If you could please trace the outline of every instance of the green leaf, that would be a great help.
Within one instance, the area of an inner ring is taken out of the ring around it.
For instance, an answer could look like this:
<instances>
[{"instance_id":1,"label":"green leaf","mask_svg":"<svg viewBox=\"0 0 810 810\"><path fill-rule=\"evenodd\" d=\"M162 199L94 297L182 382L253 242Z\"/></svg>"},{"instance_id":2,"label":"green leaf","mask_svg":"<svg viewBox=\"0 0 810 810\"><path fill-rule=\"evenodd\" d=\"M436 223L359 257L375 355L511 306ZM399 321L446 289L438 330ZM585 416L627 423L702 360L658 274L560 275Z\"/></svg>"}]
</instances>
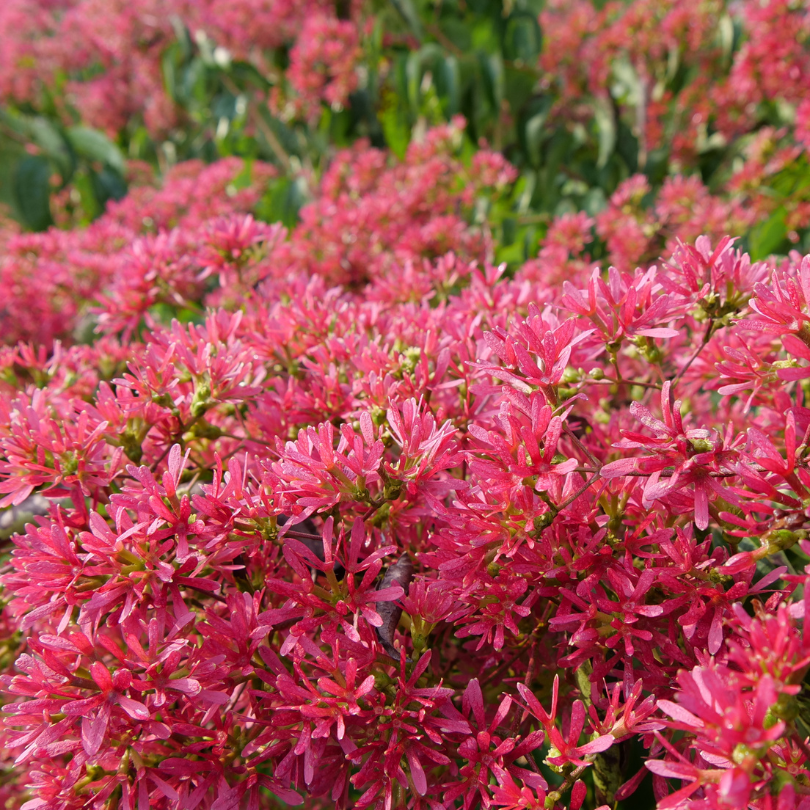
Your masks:
<instances>
[{"instance_id":1,"label":"green leaf","mask_svg":"<svg viewBox=\"0 0 810 810\"><path fill-rule=\"evenodd\" d=\"M407 86L407 99L414 113L418 112L420 104L420 87L422 75L421 56L420 52L412 52L407 58L405 66L405 71Z\"/></svg>"},{"instance_id":2,"label":"green leaf","mask_svg":"<svg viewBox=\"0 0 810 810\"><path fill-rule=\"evenodd\" d=\"M530 171L521 175L515 184L512 193L512 201L515 212L519 214L526 214L530 209L531 200L537 180L536 172Z\"/></svg>"},{"instance_id":3,"label":"green leaf","mask_svg":"<svg viewBox=\"0 0 810 810\"><path fill-rule=\"evenodd\" d=\"M256 211L257 218L267 222L280 222L290 229L298 223L298 212L306 200L304 180L300 178L293 179L287 178L281 178L273 183L258 205Z\"/></svg>"},{"instance_id":4,"label":"green leaf","mask_svg":"<svg viewBox=\"0 0 810 810\"><path fill-rule=\"evenodd\" d=\"M419 51L421 67L432 70L436 70L440 65L445 55L441 47L435 43L427 43Z\"/></svg>"},{"instance_id":5,"label":"green leaf","mask_svg":"<svg viewBox=\"0 0 810 810\"><path fill-rule=\"evenodd\" d=\"M30 129L33 140L40 147L47 157L51 158L58 167L63 180L67 181L75 168L75 164L72 158L64 136L52 122L43 117L35 117L30 122Z\"/></svg>"},{"instance_id":6,"label":"green leaf","mask_svg":"<svg viewBox=\"0 0 810 810\"><path fill-rule=\"evenodd\" d=\"M179 16L172 13L169 17L169 21L174 31L176 42L180 50L180 54L183 59L189 59L193 52L193 47L188 30Z\"/></svg>"},{"instance_id":7,"label":"green leaf","mask_svg":"<svg viewBox=\"0 0 810 810\"><path fill-rule=\"evenodd\" d=\"M102 162L123 176L127 170L123 155L116 145L100 131L81 126L76 126L67 130L67 138L76 153L89 160Z\"/></svg>"},{"instance_id":8,"label":"green leaf","mask_svg":"<svg viewBox=\"0 0 810 810\"><path fill-rule=\"evenodd\" d=\"M274 116L267 110L259 110L259 113L266 123L269 133L264 131L264 128L260 128L259 132L263 135L264 140L268 141L268 135L275 138L287 155L299 155L299 144L294 131L283 122Z\"/></svg>"},{"instance_id":9,"label":"green leaf","mask_svg":"<svg viewBox=\"0 0 810 810\"><path fill-rule=\"evenodd\" d=\"M422 40L422 28L419 16L412 0L390 0L401 17L403 18L416 38Z\"/></svg>"},{"instance_id":10,"label":"green leaf","mask_svg":"<svg viewBox=\"0 0 810 810\"><path fill-rule=\"evenodd\" d=\"M498 245L495 249L495 263L500 264L505 263L513 265L519 265L525 261L525 251L522 242L515 242L509 245Z\"/></svg>"},{"instance_id":11,"label":"green leaf","mask_svg":"<svg viewBox=\"0 0 810 810\"><path fill-rule=\"evenodd\" d=\"M97 195L96 182L91 172L81 170L76 173L73 180L73 184L75 188L79 193L81 201L81 207L90 222L103 213L103 206L100 202Z\"/></svg>"},{"instance_id":12,"label":"green leaf","mask_svg":"<svg viewBox=\"0 0 810 810\"><path fill-rule=\"evenodd\" d=\"M542 44L541 30L536 15L525 13L514 13L507 21L504 34L504 51L507 58L528 64L532 64L537 58L540 52Z\"/></svg>"},{"instance_id":13,"label":"green leaf","mask_svg":"<svg viewBox=\"0 0 810 810\"><path fill-rule=\"evenodd\" d=\"M541 153L544 136L547 113L543 111L534 115L526 122L525 131L526 152L531 164L535 167L539 167L541 160Z\"/></svg>"},{"instance_id":14,"label":"green leaf","mask_svg":"<svg viewBox=\"0 0 810 810\"><path fill-rule=\"evenodd\" d=\"M458 53L465 54L472 48L472 33L469 26L462 20L451 16L443 17L439 23L439 27L444 37L455 45Z\"/></svg>"},{"instance_id":15,"label":"green leaf","mask_svg":"<svg viewBox=\"0 0 810 810\"><path fill-rule=\"evenodd\" d=\"M518 227L517 220L511 216L507 216L503 218L502 224L502 244L506 246L513 244L517 239Z\"/></svg>"},{"instance_id":16,"label":"green leaf","mask_svg":"<svg viewBox=\"0 0 810 810\"><path fill-rule=\"evenodd\" d=\"M517 116L525 107L535 95L535 90L538 78L532 72L525 70L520 70L508 66L505 71L505 96L513 115Z\"/></svg>"},{"instance_id":17,"label":"green leaf","mask_svg":"<svg viewBox=\"0 0 810 810\"><path fill-rule=\"evenodd\" d=\"M599 151L597 164L598 168L603 168L607 163L615 148L617 139L617 130L613 110L610 104L606 99L597 97L594 102L595 118L598 135Z\"/></svg>"},{"instance_id":18,"label":"green leaf","mask_svg":"<svg viewBox=\"0 0 810 810\"><path fill-rule=\"evenodd\" d=\"M178 85L178 90L180 101L188 104L190 108L207 112L208 106L208 101L206 89L206 77L209 69L203 58L195 58L190 61L182 72L182 78Z\"/></svg>"},{"instance_id":19,"label":"green leaf","mask_svg":"<svg viewBox=\"0 0 810 810\"><path fill-rule=\"evenodd\" d=\"M638 72L628 57L620 57L613 61L612 69L614 82L611 87L611 95L619 102L636 108L644 102L645 94Z\"/></svg>"},{"instance_id":20,"label":"green leaf","mask_svg":"<svg viewBox=\"0 0 810 810\"><path fill-rule=\"evenodd\" d=\"M773 213L769 219L754 228L750 237L750 253L752 261L758 261L766 258L775 252L784 243L787 231L785 220L785 207L780 207Z\"/></svg>"},{"instance_id":21,"label":"green leaf","mask_svg":"<svg viewBox=\"0 0 810 810\"><path fill-rule=\"evenodd\" d=\"M245 89L241 87L241 83L245 83L256 86L265 91L270 85L267 79L251 62L237 60L232 62L228 71L233 78L240 84L240 89Z\"/></svg>"},{"instance_id":22,"label":"green leaf","mask_svg":"<svg viewBox=\"0 0 810 810\"><path fill-rule=\"evenodd\" d=\"M105 166L101 171L92 173L96 187L96 191L97 197L103 206L109 200L120 200L127 194L127 186L122 177L108 166Z\"/></svg>"},{"instance_id":23,"label":"green leaf","mask_svg":"<svg viewBox=\"0 0 810 810\"><path fill-rule=\"evenodd\" d=\"M171 100L177 102L177 69L176 65L179 46L175 42L163 52L161 59L161 65L164 89Z\"/></svg>"},{"instance_id":24,"label":"green leaf","mask_svg":"<svg viewBox=\"0 0 810 810\"><path fill-rule=\"evenodd\" d=\"M445 108L445 114L450 117L458 113L460 109L460 73L458 61L454 56L450 55L443 60L437 78L438 89L446 101Z\"/></svg>"},{"instance_id":25,"label":"green leaf","mask_svg":"<svg viewBox=\"0 0 810 810\"><path fill-rule=\"evenodd\" d=\"M492 24L492 20L487 18L482 18L470 27L471 39L471 44L474 49L494 54L500 52L501 44L496 27Z\"/></svg>"},{"instance_id":26,"label":"green leaf","mask_svg":"<svg viewBox=\"0 0 810 810\"><path fill-rule=\"evenodd\" d=\"M15 204L26 226L33 230L40 231L47 229L52 223L49 201L50 193L50 177L52 173L52 167L48 160L39 156L28 156L17 165L13 179L13 187Z\"/></svg>"},{"instance_id":27,"label":"green leaf","mask_svg":"<svg viewBox=\"0 0 810 810\"><path fill-rule=\"evenodd\" d=\"M582 206L583 210L591 216L595 216L603 211L607 206L607 201L605 193L603 189L598 187L592 187L585 195L583 199Z\"/></svg>"},{"instance_id":28,"label":"green leaf","mask_svg":"<svg viewBox=\"0 0 810 810\"><path fill-rule=\"evenodd\" d=\"M488 99L496 116L500 114L501 105L504 97L505 83L505 77L503 61L499 54L494 54L490 55L480 54L481 64L484 79L484 83Z\"/></svg>"},{"instance_id":29,"label":"green leaf","mask_svg":"<svg viewBox=\"0 0 810 810\"><path fill-rule=\"evenodd\" d=\"M620 120L616 132L615 151L625 163L630 173L633 174L637 172L639 167L639 143L637 138L625 122ZM605 164L600 164L600 168Z\"/></svg>"},{"instance_id":30,"label":"green leaf","mask_svg":"<svg viewBox=\"0 0 810 810\"><path fill-rule=\"evenodd\" d=\"M395 104L388 104L380 111L379 118L388 147L400 160L404 159L410 140L411 132L400 105Z\"/></svg>"},{"instance_id":31,"label":"green leaf","mask_svg":"<svg viewBox=\"0 0 810 810\"><path fill-rule=\"evenodd\" d=\"M0 204L13 209L16 204L13 185L13 179L18 163L28 155L17 142L0 135Z\"/></svg>"}]
</instances>

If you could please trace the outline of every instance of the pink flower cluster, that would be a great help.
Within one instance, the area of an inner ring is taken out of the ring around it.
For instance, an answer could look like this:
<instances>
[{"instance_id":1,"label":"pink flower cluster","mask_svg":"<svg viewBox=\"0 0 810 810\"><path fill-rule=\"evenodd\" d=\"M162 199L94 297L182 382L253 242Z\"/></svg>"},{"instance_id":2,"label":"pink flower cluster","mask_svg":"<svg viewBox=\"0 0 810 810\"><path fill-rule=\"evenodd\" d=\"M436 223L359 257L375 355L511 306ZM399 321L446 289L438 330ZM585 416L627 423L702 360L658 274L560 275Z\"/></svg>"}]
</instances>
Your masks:
<instances>
[{"instance_id":1,"label":"pink flower cluster","mask_svg":"<svg viewBox=\"0 0 810 810\"><path fill-rule=\"evenodd\" d=\"M355 22L336 20L332 3L318 0L140 0L136 3L118 0L5 0L0 9L0 97L16 103L40 105L49 97L60 106L67 120L71 109L77 110L83 121L114 136L132 120L141 120L152 135L163 136L183 122L183 113L166 91L161 60L169 45L176 40L176 25L187 26L191 36L211 49L224 48L228 59L245 59L264 71L269 68L266 52L302 39L292 58L299 79L293 82L303 105L316 105L322 97L329 103L341 102L353 87L357 34ZM317 68L318 81L307 72Z\"/></svg>"},{"instance_id":2,"label":"pink flower cluster","mask_svg":"<svg viewBox=\"0 0 810 810\"><path fill-rule=\"evenodd\" d=\"M746 162L713 194L696 175L674 175L667 177L655 195L648 179L643 174L636 174L621 182L603 210L591 218L583 212L553 217L541 242L538 256L524 264L521 273L531 278L563 280L587 266L592 266L591 251L601 242L610 263L625 270L655 261L660 257L671 258L682 242L692 242L702 234L718 240L728 233L751 233L754 228L782 212L787 239L794 244L799 241L799 231L806 229L810 212L810 199L801 186L785 198L772 191L771 186L780 184L779 171L799 165L801 146L778 144L779 134L766 127L758 133L747 151Z\"/></svg>"},{"instance_id":3,"label":"pink flower cluster","mask_svg":"<svg viewBox=\"0 0 810 810\"><path fill-rule=\"evenodd\" d=\"M291 52L288 79L310 116L317 111L321 99L333 107L343 105L357 85L355 66L361 55L357 28L351 21L338 19L322 14L316 14L307 17L304 21L294 47Z\"/></svg>"},{"instance_id":4,"label":"pink flower cluster","mask_svg":"<svg viewBox=\"0 0 810 810\"><path fill-rule=\"evenodd\" d=\"M561 105L575 120L590 117L592 100L606 99L613 84L618 81L623 87L619 107L639 139L642 154L671 143L673 152L684 165L693 165L711 134L730 141L756 129L761 105L781 101L794 108L803 100L810 67L806 46L810 35L810 18L806 4L782 0L745 0L736 4L718 0L688 4L674 0L635 0L629 3L608 2L598 12L588 0L572 3L553 1L540 15L546 43L540 62L550 86L558 85ZM677 71L684 77L672 90L672 83ZM742 36L742 43L735 49L735 38Z\"/></svg>"},{"instance_id":5,"label":"pink flower cluster","mask_svg":"<svg viewBox=\"0 0 810 810\"><path fill-rule=\"evenodd\" d=\"M503 158L482 150L467 165L456 157L460 121L413 142L403 163L362 146L338 156L290 234L251 217L271 168L234 162L178 168L162 187L141 186L86 230L4 237L5 334L13 340L0 351L0 507L23 511L37 497L49 505L15 529L3 570L1 799L29 808L260 808L282 801L314 808L546 808L607 807L647 790L660 809L810 809L810 746L804 682L810 666L805 614L810 584L810 406L810 256L753 262L726 236L706 236L679 197L706 199L690 181L670 181L651 215L671 224L664 246L646 231L612 230L619 217L570 215L554 222L537 260L512 273L490 264L491 236L473 214L477 199L502 192L515 177ZM619 266L602 268L584 254L596 226ZM644 186L633 178L611 203L617 213L631 210ZM89 344L69 340L87 317L104 336ZM628 269L658 246L667 260Z\"/></svg>"},{"instance_id":6,"label":"pink flower cluster","mask_svg":"<svg viewBox=\"0 0 810 810\"><path fill-rule=\"evenodd\" d=\"M111 202L105 215L85 229L59 230L54 228L42 234L21 233L11 228L3 229L0 262L0 285L7 292L0 310L2 341L9 344L24 340L46 345L55 339L71 341L92 332L91 304L101 295L128 295L130 308L139 308L142 313L166 298L176 301L176 292L168 289L172 248L178 261L172 270L192 284L204 267L193 265L181 252L189 243L188 234L202 232L208 235L199 246L206 266L211 265L210 251L220 247L218 232L227 220L250 214L261 198L266 182L276 174L272 166L259 163L248 165L238 159L226 159L207 167L196 161L183 162L168 172L160 188L150 183L135 186L121 202ZM163 257L166 279L147 278L159 256Z\"/></svg>"},{"instance_id":7,"label":"pink flower cluster","mask_svg":"<svg viewBox=\"0 0 810 810\"><path fill-rule=\"evenodd\" d=\"M317 273L331 283L362 284L374 280L366 294L381 301L420 300L438 285L451 289L457 278L469 275L468 260L486 258L489 245L484 229L473 220L476 200L501 194L515 177L514 169L499 155L485 150L477 153L466 167L456 156L464 123L460 120L430 131L422 142L413 143L403 163L391 163L386 153L363 145L339 154L322 180L315 199L301 210L301 222L285 239L284 229L253 220L252 215L276 169L267 164L230 159L207 166L190 161L172 168L159 188L149 184L136 186L122 201L110 203L107 212L85 229L47 231L42 234L9 234L0 257L0 285L10 292L0 313L3 340L11 344L24 339L47 344L55 338L69 342L92 333L93 325L100 321L105 331L122 331L125 336L165 313L182 309L189 317L209 306L237 306L264 278ZM428 262L451 251L455 256L434 266Z\"/></svg>"}]
</instances>

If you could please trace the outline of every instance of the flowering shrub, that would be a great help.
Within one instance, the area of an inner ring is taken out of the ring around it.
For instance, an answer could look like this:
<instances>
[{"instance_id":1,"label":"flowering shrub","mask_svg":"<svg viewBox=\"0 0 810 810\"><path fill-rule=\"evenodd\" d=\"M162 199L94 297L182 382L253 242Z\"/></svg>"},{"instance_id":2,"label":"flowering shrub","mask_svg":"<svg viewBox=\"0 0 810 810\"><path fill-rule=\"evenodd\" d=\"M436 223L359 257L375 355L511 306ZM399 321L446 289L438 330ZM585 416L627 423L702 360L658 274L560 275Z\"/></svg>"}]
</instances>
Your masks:
<instances>
[{"instance_id":1,"label":"flowering shrub","mask_svg":"<svg viewBox=\"0 0 810 810\"><path fill-rule=\"evenodd\" d=\"M464 121L431 130L422 143L413 143L403 163L392 163L384 152L363 146L339 154L322 180L319 196L301 210L301 221L284 240L284 229L252 218L265 202L265 189L277 172L268 164L227 159L206 167L189 161L169 172L160 187L140 185L87 228L33 234L9 233L0 262L0 283L12 296L0 315L4 342L73 340L92 332L93 321L128 338L137 328L180 312L187 318L213 305L241 306L241 299L268 277L316 273L331 283L362 284L374 280L372 298L421 301L437 285L449 292L457 275L467 276L466 260L484 259L491 249L486 232L475 219L476 204L497 198L514 179L515 171L499 154L479 151L466 166L458 156ZM421 264L451 251L456 258L431 266ZM395 265L405 273L393 280L389 275Z\"/></svg>"},{"instance_id":2,"label":"flowering shrub","mask_svg":"<svg viewBox=\"0 0 810 810\"><path fill-rule=\"evenodd\" d=\"M93 0L8 0L0 11L0 38L11 45L0 58L0 95L18 103L40 106L62 74L69 76L64 96L57 101L66 108L75 107L85 122L114 136L135 116L140 116L151 133L164 133L181 122L181 111L164 85L160 59L176 36L173 24L186 24L203 42L207 33L216 33L216 45L227 50L228 58L250 59L255 48L272 48L294 41L305 20L319 19L328 28L334 18L311 17L329 8L327 2L259 2L208 0L141 0L137 3ZM318 98L319 86L298 88L309 98ZM335 54L335 58L350 59L350 54ZM352 22L337 23L352 30Z\"/></svg>"},{"instance_id":3,"label":"flowering shrub","mask_svg":"<svg viewBox=\"0 0 810 810\"><path fill-rule=\"evenodd\" d=\"M4 349L0 425L0 505L23 511L35 493L38 512L14 536L4 577L5 797L34 807L259 807L274 801L329 807L597 807L645 794L660 807L810 807L803 684L810 660L804 625L808 554L806 450L810 257L755 263L728 238L679 243L668 262L629 272L582 264L561 282L528 269L511 278L487 262L485 240L460 219L452 254L414 237L479 183L509 182L508 166L481 152L454 198L460 166L447 151L457 129L437 130L399 166L373 150L344 155L324 180L319 197L290 236L241 213L257 199L251 190L213 193L204 206L181 175L132 195L87 230L67 232L117 248L94 278L94 315L105 336L91 345L17 343ZM196 188L226 183L238 167L216 166L197 175ZM352 226L366 242L363 265L346 250ZM34 274L52 275L53 259L29 258ZM70 309L59 334L71 334ZM424 170L437 181L422 189Z\"/></svg>"},{"instance_id":4,"label":"flowering shrub","mask_svg":"<svg viewBox=\"0 0 810 810\"><path fill-rule=\"evenodd\" d=\"M739 234L755 260L795 247L810 251L807 143L810 14L805 3L788 0L711 0L689 4L667 0L600 3L527 0L509 3L392 4L358 0L141 0L131 3L90 0L6 0L0 12L0 151L11 170L0 174L0 198L27 227L40 230L57 221L66 197L83 220L92 220L125 192L123 154L149 163L163 174L178 160L237 156L271 163L298 190L278 202L289 225L307 196L297 193L330 166L335 152L366 138L377 148L388 146L400 158L425 129L464 114L468 138L475 144L483 137L508 156L521 175L521 190L492 228L507 261L535 258L537 239L555 217L584 210L599 222L597 259L617 260L616 245L622 242L629 262L652 262L680 236Z\"/></svg>"},{"instance_id":5,"label":"flowering shrub","mask_svg":"<svg viewBox=\"0 0 810 810\"><path fill-rule=\"evenodd\" d=\"M810 567L810 263L806 214L806 6L781 3L607 3L549 3L538 18L547 38L541 52L527 4L421 13L412 3L395 4L399 22L366 4L258 2L115 3L11 1L0 10L0 42L19 32L14 47L0 52L0 86L39 139L25 171L100 148L106 165L66 171L47 209L57 226L32 234L4 219L0 225L0 696L0 800L26 810L248 808L603 810L610 808L810 810L810 643L806 622ZM169 147L209 113L185 109L169 91L174 60L200 19L197 45L245 104L241 146L223 160L172 163ZM109 177L126 174L130 193L90 215L80 181ZM477 25L475 41L493 49L466 60L447 20ZM138 118L153 114L154 164L136 161ZM40 108L63 80L65 90L51 130ZM453 81L460 97L477 99L467 119L454 115ZM248 94L236 79L272 74L273 80ZM522 98L518 76L527 71L541 82ZM154 110L136 100L151 85Z\"/></svg>"}]
</instances>

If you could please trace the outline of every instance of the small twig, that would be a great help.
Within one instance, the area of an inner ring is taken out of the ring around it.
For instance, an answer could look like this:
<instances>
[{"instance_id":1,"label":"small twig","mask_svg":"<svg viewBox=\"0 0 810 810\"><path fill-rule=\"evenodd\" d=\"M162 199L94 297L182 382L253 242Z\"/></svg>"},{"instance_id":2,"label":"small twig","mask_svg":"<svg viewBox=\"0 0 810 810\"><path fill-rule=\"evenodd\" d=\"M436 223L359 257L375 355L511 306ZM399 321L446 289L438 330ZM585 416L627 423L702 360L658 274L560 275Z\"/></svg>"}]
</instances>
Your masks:
<instances>
[{"instance_id":1,"label":"small twig","mask_svg":"<svg viewBox=\"0 0 810 810\"><path fill-rule=\"evenodd\" d=\"M712 334L714 326L714 319L709 319L703 339L700 345L689 359L683 368L677 374L672 383L673 388L697 358L708 343Z\"/></svg>"},{"instance_id":2,"label":"small twig","mask_svg":"<svg viewBox=\"0 0 810 810\"><path fill-rule=\"evenodd\" d=\"M501 672L508 668L525 654L527 645L532 641L532 656L529 663L531 667L534 654L534 647L536 646L537 640L533 633L529 635L517 646L515 655L503 661L490 673L486 677L486 682L490 682L499 676Z\"/></svg>"},{"instance_id":3,"label":"small twig","mask_svg":"<svg viewBox=\"0 0 810 810\"><path fill-rule=\"evenodd\" d=\"M432 24L426 28L427 32L445 47L450 52L457 56L464 56L464 51L457 46L442 32L438 25Z\"/></svg>"},{"instance_id":4,"label":"small twig","mask_svg":"<svg viewBox=\"0 0 810 810\"><path fill-rule=\"evenodd\" d=\"M291 166L289 157L275 134L263 118L259 112L253 117L257 125L267 141L271 149L277 158L281 163L286 173L291 173ZM254 110L253 106L249 104L249 109Z\"/></svg>"},{"instance_id":5,"label":"small twig","mask_svg":"<svg viewBox=\"0 0 810 810\"><path fill-rule=\"evenodd\" d=\"M724 472L709 472L707 476L715 478L722 478L733 477L739 474L729 471ZM619 477L625 476L636 477L646 477L652 474L651 473L636 471L629 471L631 472L622 473L622 476L616 476ZM665 469L660 472L660 477L666 478L671 477L675 474L674 470Z\"/></svg>"},{"instance_id":6,"label":"small twig","mask_svg":"<svg viewBox=\"0 0 810 810\"><path fill-rule=\"evenodd\" d=\"M621 380L608 379L596 380L587 379L582 381L583 384L609 385L620 384L631 386L636 386L658 390L661 390L661 385L657 383L650 383L639 381L619 379Z\"/></svg>"},{"instance_id":7,"label":"small twig","mask_svg":"<svg viewBox=\"0 0 810 810\"><path fill-rule=\"evenodd\" d=\"M192 585L188 583L184 583L183 587L189 588L212 598L222 603L226 603L227 601L224 597L220 595L196 586Z\"/></svg>"},{"instance_id":8,"label":"small twig","mask_svg":"<svg viewBox=\"0 0 810 810\"><path fill-rule=\"evenodd\" d=\"M601 463L571 430L566 423L563 427L565 432L572 440L576 445L588 458L597 470L601 467Z\"/></svg>"},{"instance_id":9,"label":"small twig","mask_svg":"<svg viewBox=\"0 0 810 810\"><path fill-rule=\"evenodd\" d=\"M562 511L588 490L590 486L598 477L599 473L595 472L587 482L561 504L552 506L556 513L558 513Z\"/></svg>"},{"instance_id":10,"label":"small twig","mask_svg":"<svg viewBox=\"0 0 810 810\"><path fill-rule=\"evenodd\" d=\"M251 119L255 121L269 145L274 154L284 168L285 172L290 173L291 164L289 156L272 130L262 116L251 99L249 99L247 93L242 93L229 76L222 74L222 80L223 84L234 97L244 96L247 100L247 110Z\"/></svg>"},{"instance_id":11,"label":"small twig","mask_svg":"<svg viewBox=\"0 0 810 810\"><path fill-rule=\"evenodd\" d=\"M172 448L173 444L169 444L161 455L157 460L152 463L151 467L152 473L156 472L157 469L160 464L168 454ZM178 435L182 435L185 430L181 430Z\"/></svg>"},{"instance_id":12,"label":"small twig","mask_svg":"<svg viewBox=\"0 0 810 810\"><path fill-rule=\"evenodd\" d=\"M559 786L547 795L550 798L556 794L555 803L561 799L572 787L593 761L593 755L588 757L588 764L579 766L569 773L565 775L565 781Z\"/></svg>"},{"instance_id":13,"label":"small twig","mask_svg":"<svg viewBox=\"0 0 810 810\"><path fill-rule=\"evenodd\" d=\"M321 541L322 537L319 535L291 530L284 533L284 537L290 537L295 539L312 540L316 540Z\"/></svg>"}]
</instances>

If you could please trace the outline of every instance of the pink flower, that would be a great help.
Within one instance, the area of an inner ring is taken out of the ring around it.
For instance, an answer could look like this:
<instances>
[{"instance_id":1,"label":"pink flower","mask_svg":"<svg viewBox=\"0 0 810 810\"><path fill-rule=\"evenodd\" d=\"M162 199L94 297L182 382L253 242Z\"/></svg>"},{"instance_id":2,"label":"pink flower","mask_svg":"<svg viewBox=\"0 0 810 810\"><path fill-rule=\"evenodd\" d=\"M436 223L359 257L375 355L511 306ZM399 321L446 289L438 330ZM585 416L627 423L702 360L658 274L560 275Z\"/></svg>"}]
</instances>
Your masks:
<instances>
[{"instance_id":1,"label":"pink flower","mask_svg":"<svg viewBox=\"0 0 810 810\"><path fill-rule=\"evenodd\" d=\"M343 104L358 83L354 65L360 58L358 31L350 20L340 20L320 14L306 16L298 39L290 55L291 62L288 77L291 84L299 95L305 109L311 109L321 100L332 106Z\"/></svg>"},{"instance_id":2,"label":"pink flower","mask_svg":"<svg viewBox=\"0 0 810 810\"><path fill-rule=\"evenodd\" d=\"M702 429L685 430L680 413L681 402L670 403L670 381L663 383L661 399L664 422L654 418L647 408L636 402L632 404L630 410L634 417L657 434L654 439L629 431L623 431L624 440L613 445L623 449L644 448L654 450L653 455L620 459L601 467L601 477L609 479L634 473L646 479L643 492L643 503L647 508L656 500L691 484L693 488L695 525L704 530L709 526L709 502L712 495L734 500L734 495L718 481L717 474L731 474L739 454L732 446L727 449L726 444L717 431Z\"/></svg>"}]
</instances>

